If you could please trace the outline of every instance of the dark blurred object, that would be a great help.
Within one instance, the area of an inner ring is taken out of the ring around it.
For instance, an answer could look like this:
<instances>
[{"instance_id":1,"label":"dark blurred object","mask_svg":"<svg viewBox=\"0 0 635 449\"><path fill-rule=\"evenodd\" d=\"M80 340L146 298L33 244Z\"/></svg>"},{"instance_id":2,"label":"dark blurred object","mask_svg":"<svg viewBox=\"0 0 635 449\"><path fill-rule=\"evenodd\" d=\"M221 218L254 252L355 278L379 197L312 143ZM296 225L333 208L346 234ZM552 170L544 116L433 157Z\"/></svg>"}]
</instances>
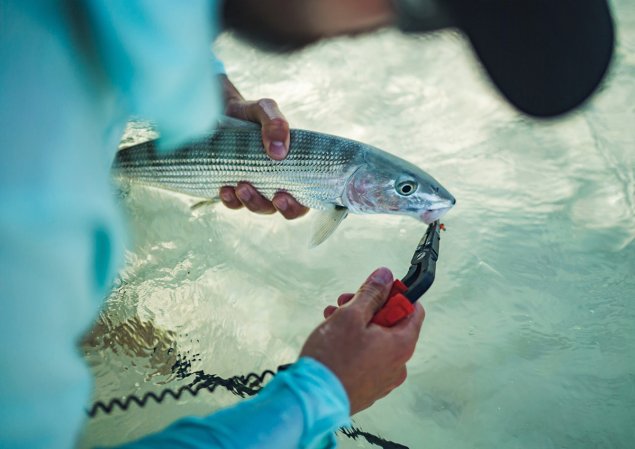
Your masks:
<instances>
[{"instance_id":1,"label":"dark blurred object","mask_svg":"<svg viewBox=\"0 0 635 449\"><path fill-rule=\"evenodd\" d=\"M551 117L570 111L585 101L595 90L606 73L614 49L614 27L606 0L442 0L448 12L469 38L475 50L495 85L509 101L522 112L537 117Z\"/></svg>"},{"instance_id":2,"label":"dark blurred object","mask_svg":"<svg viewBox=\"0 0 635 449\"><path fill-rule=\"evenodd\" d=\"M296 49L321 38L342 34L353 34L374 29L395 22L403 32L427 32L449 27L457 27L466 33L474 49L495 85L509 102L524 113L537 117L552 117L568 112L581 104L594 92L607 71L614 49L614 28L607 0L286 0L225 0L223 14L225 27L237 31L239 35L268 50L285 51Z\"/></svg>"},{"instance_id":3,"label":"dark blurred object","mask_svg":"<svg viewBox=\"0 0 635 449\"><path fill-rule=\"evenodd\" d=\"M252 0L224 0L222 13L223 21L222 27L233 31L241 38L246 40L255 45L262 50L281 53L298 50L320 38L320 36L308 31L306 26L298 28L298 24L304 23L306 14L302 5L303 1L289 0L274 0L270 1Z\"/></svg>"}]
</instances>

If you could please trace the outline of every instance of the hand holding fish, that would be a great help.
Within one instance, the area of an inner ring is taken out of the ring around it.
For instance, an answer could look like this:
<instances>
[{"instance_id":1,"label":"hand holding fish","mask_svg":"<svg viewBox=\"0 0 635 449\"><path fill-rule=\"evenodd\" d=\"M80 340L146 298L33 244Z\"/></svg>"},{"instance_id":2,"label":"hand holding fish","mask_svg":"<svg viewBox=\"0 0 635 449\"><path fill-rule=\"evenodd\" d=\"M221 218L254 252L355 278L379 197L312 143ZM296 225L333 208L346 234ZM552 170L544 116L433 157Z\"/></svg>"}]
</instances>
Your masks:
<instances>
[{"instance_id":1,"label":"hand holding fish","mask_svg":"<svg viewBox=\"0 0 635 449\"><path fill-rule=\"evenodd\" d=\"M343 294L338 300L339 308L328 308L327 318L308 338L301 352L301 356L312 357L325 365L339 378L349 397L351 415L371 406L375 401L382 398L404 382L407 376L406 362L411 358L417 342L425 314L422 306L417 302L414 313L393 327L385 328L371 323L372 318L387 300L393 281L392 275L388 269L380 268L373 273L360 288L355 295Z\"/></svg>"},{"instance_id":2,"label":"hand holding fish","mask_svg":"<svg viewBox=\"0 0 635 449\"><path fill-rule=\"evenodd\" d=\"M227 116L260 124L262 128L262 137L263 145L268 156L273 160L284 160L289 152L290 138L290 131L288 122L278 107L277 103L271 99L262 99L255 101L246 101L226 76L222 75L221 80L225 104L225 112ZM232 209L239 209L244 206L251 211L262 214L272 214L278 211L287 219L294 219L306 214L309 209L297 202L293 196L285 192L279 192L275 194L271 201L264 197L250 184L246 182L242 182L235 186L224 186L220 188L219 196L224 205Z\"/></svg>"}]
</instances>

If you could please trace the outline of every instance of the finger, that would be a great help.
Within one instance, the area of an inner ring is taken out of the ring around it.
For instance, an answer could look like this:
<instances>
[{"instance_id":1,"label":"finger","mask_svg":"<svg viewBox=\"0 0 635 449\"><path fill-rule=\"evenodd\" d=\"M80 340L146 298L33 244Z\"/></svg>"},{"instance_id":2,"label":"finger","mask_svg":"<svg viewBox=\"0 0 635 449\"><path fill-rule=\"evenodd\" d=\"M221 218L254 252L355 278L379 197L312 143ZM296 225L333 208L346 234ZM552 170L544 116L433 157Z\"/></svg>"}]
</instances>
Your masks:
<instances>
[{"instance_id":1,"label":"finger","mask_svg":"<svg viewBox=\"0 0 635 449\"><path fill-rule=\"evenodd\" d=\"M425 310L418 302L415 306L415 312L401 321L391 328L395 335L400 341L399 345L401 349L399 359L403 361L404 363L410 359L414 353L420 334L420 333L425 316Z\"/></svg>"},{"instance_id":2,"label":"finger","mask_svg":"<svg viewBox=\"0 0 635 449\"><path fill-rule=\"evenodd\" d=\"M404 383L407 378L407 367L404 365L399 372L398 376L394 384L393 385L393 389L398 387Z\"/></svg>"},{"instance_id":3,"label":"finger","mask_svg":"<svg viewBox=\"0 0 635 449\"><path fill-rule=\"evenodd\" d=\"M390 383L380 396L378 399L384 398L390 394L394 390L403 384L407 378L407 368L405 364L395 370L391 378L393 380L389 380Z\"/></svg>"},{"instance_id":4,"label":"finger","mask_svg":"<svg viewBox=\"0 0 635 449\"><path fill-rule=\"evenodd\" d=\"M414 304L415 308L413 313L397 323L392 328L393 331L404 334L407 337L412 338L416 341L420 333L425 316L425 311L422 305L418 302Z\"/></svg>"},{"instance_id":5,"label":"finger","mask_svg":"<svg viewBox=\"0 0 635 449\"><path fill-rule=\"evenodd\" d=\"M346 293L342 294L338 297L337 302L338 306L342 306L350 301L354 296L354 294L352 293Z\"/></svg>"},{"instance_id":6,"label":"finger","mask_svg":"<svg viewBox=\"0 0 635 449\"><path fill-rule=\"evenodd\" d=\"M325 319L329 318L338 308L338 307L330 305L325 308L323 313Z\"/></svg>"},{"instance_id":7,"label":"finger","mask_svg":"<svg viewBox=\"0 0 635 449\"><path fill-rule=\"evenodd\" d=\"M262 130L262 139L265 150L270 157L275 160L282 160L287 156L290 142L290 132L288 122L280 110L277 104L274 100L266 98L249 104L246 111L247 117L250 120L261 124Z\"/></svg>"},{"instance_id":8,"label":"finger","mask_svg":"<svg viewBox=\"0 0 635 449\"><path fill-rule=\"evenodd\" d=\"M392 285L393 277L389 269L385 268L379 268L369 276L369 277L362 285L353 298L349 307L358 309L362 314L364 320L368 323L379 309L381 308L386 301Z\"/></svg>"},{"instance_id":9,"label":"finger","mask_svg":"<svg viewBox=\"0 0 635 449\"><path fill-rule=\"evenodd\" d=\"M274 195L272 202L274 207L287 219L294 219L303 216L310 210L304 206L299 203L289 194L285 192L279 192Z\"/></svg>"},{"instance_id":10,"label":"finger","mask_svg":"<svg viewBox=\"0 0 635 449\"><path fill-rule=\"evenodd\" d=\"M239 209L243 207L243 205L237 197L234 188L229 186L225 186L220 188L219 195L222 203L227 207L231 209Z\"/></svg>"},{"instance_id":11,"label":"finger","mask_svg":"<svg viewBox=\"0 0 635 449\"><path fill-rule=\"evenodd\" d=\"M377 400L374 400L364 404L359 404L357 408L355 409L351 409L351 416L352 416L359 412L369 408L373 406L376 401ZM382 397L386 396L386 394L378 398L379 400Z\"/></svg>"},{"instance_id":12,"label":"finger","mask_svg":"<svg viewBox=\"0 0 635 449\"><path fill-rule=\"evenodd\" d=\"M235 190L237 197L244 206L251 211L262 214L273 214L276 210L272 203L260 194L254 187L247 183L239 183Z\"/></svg>"}]
</instances>

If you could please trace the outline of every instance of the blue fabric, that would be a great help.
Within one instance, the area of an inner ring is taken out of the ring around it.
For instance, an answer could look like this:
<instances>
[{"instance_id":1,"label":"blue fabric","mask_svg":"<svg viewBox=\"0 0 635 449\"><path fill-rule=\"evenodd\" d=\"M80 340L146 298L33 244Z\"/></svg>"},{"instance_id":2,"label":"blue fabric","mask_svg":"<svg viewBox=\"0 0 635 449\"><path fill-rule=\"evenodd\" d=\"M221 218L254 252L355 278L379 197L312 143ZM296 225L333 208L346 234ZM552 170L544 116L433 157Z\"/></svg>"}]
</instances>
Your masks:
<instances>
[{"instance_id":1,"label":"blue fabric","mask_svg":"<svg viewBox=\"0 0 635 449\"><path fill-rule=\"evenodd\" d=\"M86 14L93 20L96 46L102 57L102 69L126 103L128 110L133 114L154 121L161 133L161 148L170 149L187 139L210 130L211 124L219 112L218 87L213 77L213 67L209 63L210 46L215 34L210 22L215 15L214 2L206 0L189 0L185 6L171 0L104 0L86 2L89 9Z\"/></svg>"},{"instance_id":2,"label":"blue fabric","mask_svg":"<svg viewBox=\"0 0 635 449\"><path fill-rule=\"evenodd\" d=\"M155 121L165 144L176 144L210 129L222 105L213 67L209 62L209 44L215 32L214 14L217 6L215 1L103 0L64 2L49 0L30 2L0 0L0 84L2 91L0 110L0 292L0 448L5 449L71 449L84 422L91 389L90 373L78 353L77 342L94 320L121 260L124 235L119 214L111 192L109 168L128 116L135 115ZM254 437L269 430L257 424L261 421L273 427L273 418L290 410L289 427L278 425L270 441L299 440L308 447L329 435L348 413L345 394L332 374L310 362L302 362L288 374L276 379L263 396L238 406L238 416L253 423ZM180 439L191 441L191 448L212 447L208 441L219 441L217 447L250 447L247 435L232 441L231 410L207 417L183 421L154 437L154 448L163 448ZM201 434L210 436L203 447Z\"/></svg>"},{"instance_id":3,"label":"blue fabric","mask_svg":"<svg viewBox=\"0 0 635 449\"><path fill-rule=\"evenodd\" d=\"M162 432L120 447L120 449L159 449L171 447L187 448L262 449L331 449L336 447L334 430L342 426L349 425L349 403L346 393L338 379L320 363L310 358L302 358L287 370L280 373L255 397L209 416L200 418L188 418L180 420Z\"/></svg>"},{"instance_id":4,"label":"blue fabric","mask_svg":"<svg viewBox=\"0 0 635 449\"><path fill-rule=\"evenodd\" d=\"M212 68L214 72L218 75L222 75L226 74L226 70L224 65L222 61L216 57L212 57Z\"/></svg>"}]
</instances>

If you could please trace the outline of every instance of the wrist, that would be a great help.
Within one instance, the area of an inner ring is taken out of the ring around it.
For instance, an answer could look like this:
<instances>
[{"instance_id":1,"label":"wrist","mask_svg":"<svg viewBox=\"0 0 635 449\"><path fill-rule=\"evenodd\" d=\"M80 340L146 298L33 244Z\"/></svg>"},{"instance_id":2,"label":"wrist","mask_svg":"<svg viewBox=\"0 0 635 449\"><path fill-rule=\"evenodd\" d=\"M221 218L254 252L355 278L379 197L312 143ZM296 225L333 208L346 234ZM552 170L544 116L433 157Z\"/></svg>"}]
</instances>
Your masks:
<instances>
[{"instance_id":1,"label":"wrist","mask_svg":"<svg viewBox=\"0 0 635 449\"><path fill-rule=\"evenodd\" d=\"M240 107L240 104L245 101L240 93L225 74L219 74L218 77L221 87L225 110L226 115L231 115L232 108Z\"/></svg>"}]
</instances>

